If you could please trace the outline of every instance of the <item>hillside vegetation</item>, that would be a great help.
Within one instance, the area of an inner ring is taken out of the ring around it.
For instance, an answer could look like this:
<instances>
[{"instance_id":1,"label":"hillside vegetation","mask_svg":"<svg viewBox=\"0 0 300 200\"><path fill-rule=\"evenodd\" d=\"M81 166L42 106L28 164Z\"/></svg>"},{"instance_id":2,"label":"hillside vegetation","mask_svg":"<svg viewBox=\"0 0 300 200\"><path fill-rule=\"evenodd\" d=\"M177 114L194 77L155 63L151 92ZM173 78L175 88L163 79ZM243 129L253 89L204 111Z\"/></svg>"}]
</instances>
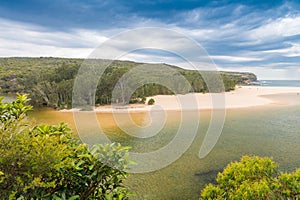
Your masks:
<instances>
[{"instance_id":1,"label":"hillside vegetation","mask_svg":"<svg viewBox=\"0 0 300 200\"><path fill-rule=\"evenodd\" d=\"M77 75L78 71L84 60L82 59L52 58L39 57L41 58L0 58L0 93L28 93L34 104L45 105L57 108L67 108L71 107L72 101L72 94L74 82ZM178 75L182 75L190 84L190 88L186 89L179 85L176 91L168 89L167 87L154 83L148 83L136 89L132 95L128 96L123 96L128 94L124 91L120 91L125 94L113 100L112 92L118 85L121 77L132 69L142 64L130 61L119 61L95 60L98 62L109 62L110 64L102 75L97 86L94 104L101 105L117 102L125 103L144 103L145 97L161 94L168 94L194 92L199 92L204 93L209 92L221 92L222 89L208 90L207 86L203 78L197 70L187 70L164 64L153 64L152 66L159 69L159 66L167 66L173 69L173 73L168 74L168 81L175 82L171 84L176 84L175 80ZM257 79L253 73L228 72L218 72L222 78L226 92L234 89L236 84L246 84ZM159 75L164 73L163 70L154 72ZM215 72L202 72L208 76ZM92 96L86 98L91 100ZM160 77L158 75L158 83ZM141 77L136 77L141 79Z\"/></svg>"}]
</instances>

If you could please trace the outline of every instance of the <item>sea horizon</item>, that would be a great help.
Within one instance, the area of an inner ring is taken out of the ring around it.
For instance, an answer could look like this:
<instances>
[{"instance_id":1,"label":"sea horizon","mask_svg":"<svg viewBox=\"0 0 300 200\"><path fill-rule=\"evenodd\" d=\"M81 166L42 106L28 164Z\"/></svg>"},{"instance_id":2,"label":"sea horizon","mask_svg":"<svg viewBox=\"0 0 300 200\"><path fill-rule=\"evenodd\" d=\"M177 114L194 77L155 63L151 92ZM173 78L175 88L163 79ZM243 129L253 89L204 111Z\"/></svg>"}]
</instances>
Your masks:
<instances>
[{"instance_id":1,"label":"sea horizon","mask_svg":"<svg viewBox=\"0 0 300 200\"><path fill-rule=\"evenodd\" d=\"M300 87L300 80L259 80L256 82L254 82L258 85L260 85L266 87Z\"/></svg>"}]
</instances>

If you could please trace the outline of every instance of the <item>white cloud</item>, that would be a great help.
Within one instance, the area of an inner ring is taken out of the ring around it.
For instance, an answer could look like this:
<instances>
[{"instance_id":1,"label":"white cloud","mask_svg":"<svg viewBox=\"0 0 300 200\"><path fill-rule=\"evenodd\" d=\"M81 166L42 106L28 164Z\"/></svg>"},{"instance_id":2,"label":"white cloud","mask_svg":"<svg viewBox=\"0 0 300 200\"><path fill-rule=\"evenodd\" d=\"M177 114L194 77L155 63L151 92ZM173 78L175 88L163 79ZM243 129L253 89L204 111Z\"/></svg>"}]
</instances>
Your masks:
<instances>
[{"instance_id":1,"label":"white cloud","mask_svg":"<svg viewBox=\"0 0 300 200\"><path fill-rule=\"evenodd\" d=\"M270 22L250 31L249 32L249 38L258 42L264 42L267 40L271 40L283 37L292 36L294 36L300 34L300 16L286 16L288 17L280 18L275 20L269 21Z\"/></svg>"},{"instance_id":2,"label":"white cloud","mask_svg":"<svg viewBox=\"0 0 300 200\"><path fill-rule=\"evenodd\" d=\"M216 55L214 56L210 56L211 58L215 60L219 60L233 62L245 62L256 61L260 61L264 59L262 58L255 57L251 57L235 56L226 56Z\"/></svg>"},{"instance_id":3,"label":"white cloud","mask_svg":"<svg viewBox=\"0 0 300 200\"><path fill-rule=\"evenodd\" d=\"M249 66L237 65L233 67L232 66L222 67L218 67L219 70L224 71L231 71L250 72L256 74L259 80L300 80L300 67L292 63L285 63L287 66L280 68L280 67L282 63L271 63L273 64L269 64L257 66ZM278 66L278 68L275 67Z\"/></svg>"},{"instance_id":4,"label":"white cloud","mask_svg":"<svg viewBox=\"0 0 300 200\"><path fill-rule=\"evenodd\" d=\"M285 48L272 50L262 51L265 53L274 54L278 54L289 57L293 57L300 56L300 44L296 43L287 43L291 46L289 48Z\"/></svg>"},{"instance_id":5,"label":"white cloud","mask_svg":"<svg viewBox=\"0 0 300 200\"><path fill-rule=\"evenodd\" d=\"M48 56L57 57L61 57L80 58L87 57L92 50L93 49L87 48L68 48L53 46L45 45L41 45L29 43L6 41L2 39L0 39L1 46L0 47L0 55L3 57L17 56L24 57Z\"/></svg>"},{"instance_id":6,"label":"white cloud","mask_svg":"<svg viewBox=\"0 0 300 200\"><path fill-rule=\"evenodd\" d=\"M174 30L176 30L187 35L188 36L194 39L200 40L201 41L212 40L217 38L217 35L216 30L212 29L189 29L177 28Z\"/></svg>"},{"instance_id":7,"label":"white cloud","mask_svg":"<svg viewBox=\"0 0 300 200\"><path fill-rule=\"evenodd\" d=\"M109 38L105 36L93 31L83 30L74 30L68 33L66 32L54 31L48 30L43 27L36 26L31 24L20 23L18 22L0 19L0 54L2 57L9 56L46 56L69 57L86 57L90 54L94 47L98 46L102 42Z\"/></svg>"},{"instance_id":8,"label":"white cloud","mask_svg":"<svg viewBox=\"0 0 300 200\"><path fill-rule=\"evenodd\" d=\"M89 57L92 52L97 56L95 57L116 59L120 58L144 62L161 62L173 64L177 63L178 58L167 58L163 56L153 55L148 54L143 56L144 55L134 53L127 55L127 49L132 50L139 47L147 48L158 47L163 50L167 49L175 52L179 51L188 56L195 54L186 43L184 36L180 37L176 34L164 34L166 29L154 28L150 33L151 27L149 30L139 31L136 29L138 33L124 34L126 35L122 37L123 31L114 29L100 32L96 31L81 29L72 30L68 32L54 31L49 30L43 27L37 26L31 24L12 21L0 18L0 57L19 56L44 56L65 57L84 58ZM103 51L98 54L94 50L101 44L108 44L106 51ZM197 57L201 56L201 54L207 54L203 50ZM122 34L116 34L118 32Z\"/></svg>"},{"instance_id":9,"label":"white cloud","mask_svg":"<svg viewBox=\"0 0 300 200\"><path fill-rule=\"evenodd\" d=\"M174 31L172 29L156 28L144 28L140 29L135 29L130 31L124 32L111 38L103 43L101 47L90 56L95 58L119 59L120 56L126 55L132 51L142 49L156 49L165 51L175 55L172 57L176 57L176 55L190 61L204 61L211 62L208 56L206 51L196 42L188 38L184 35ZM151 58L153 62L160 62L159 60L167 58L164 54L160 55L148 53L146 53L147 61L148 63ZM141 55L131 54L130 59L140 61ZM163 61L168 62L169 60Z\"/></svg>"}]
</instances>

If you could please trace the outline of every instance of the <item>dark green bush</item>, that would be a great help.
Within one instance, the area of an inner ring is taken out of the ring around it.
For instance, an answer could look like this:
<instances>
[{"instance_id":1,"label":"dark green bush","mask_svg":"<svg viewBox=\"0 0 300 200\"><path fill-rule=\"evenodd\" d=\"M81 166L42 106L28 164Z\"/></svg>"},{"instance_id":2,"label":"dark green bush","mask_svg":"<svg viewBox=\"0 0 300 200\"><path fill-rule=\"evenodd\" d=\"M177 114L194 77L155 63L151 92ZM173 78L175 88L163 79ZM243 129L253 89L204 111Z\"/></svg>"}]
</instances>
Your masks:
<instances>
[{"instance_id":1,"label":"dark green bush","mask_svg":"<svg viewBox=\"0 0 300 200\"><path fill-rule=\"evenodd\" d=\"M148 105L154 105L155 101L153 98L150 98L148 101Z\"/></svg>"}]
</instances>

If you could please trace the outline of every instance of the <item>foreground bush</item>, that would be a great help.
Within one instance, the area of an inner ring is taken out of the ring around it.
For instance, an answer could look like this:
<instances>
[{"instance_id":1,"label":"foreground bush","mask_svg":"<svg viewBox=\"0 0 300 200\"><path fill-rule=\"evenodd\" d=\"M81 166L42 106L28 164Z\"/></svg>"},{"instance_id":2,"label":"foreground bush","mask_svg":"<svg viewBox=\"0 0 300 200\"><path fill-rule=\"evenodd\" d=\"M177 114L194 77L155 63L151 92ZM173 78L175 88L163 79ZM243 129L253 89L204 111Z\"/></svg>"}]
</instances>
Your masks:
<instances>
[{"instance_id":1,"label":"foreground bush","mask_svg":"<svg viewBox=\"0 0 300 200\"><path fill-rule=\"evenodd\" d=\"M203 189L200 199L206 199L204 200L215 199L259 199L263 200L270 199L300 199L300 169L297 170L291 173L283 173L278 171L278 166L272 159L265 157L262 158L257 156L253 157L244 156L239 162L233 162L226 167L223 172L218 174L216 181L217 181L217 185L209 184Z\"/></svg>"},{"instance_id":2,"label":"foreground bush","mask_svg":"<svg viewBox=\"0 0 300 200\"><path fill-rule=\"evenodd\" d=\"M3 103L1 98L0 105L0 194L1 199L41 199L45 200L49 199L62 200L66 199L70 200L81 199L79 200L94 199L128 199L129 193L122 183L128 174L123 171L128 163L127 148L119 145L96 145L90 148L86 145L80 143L78 139L74 137L67 125L63 123L55 126L41 125L43 126L34 126L27 121L26 112L33 108L27 105L28 97L19 95L15 101L11 103ZM101 160L105 162L109 161L109 166L105 165Z\"/></svg>"}]
</instances>

